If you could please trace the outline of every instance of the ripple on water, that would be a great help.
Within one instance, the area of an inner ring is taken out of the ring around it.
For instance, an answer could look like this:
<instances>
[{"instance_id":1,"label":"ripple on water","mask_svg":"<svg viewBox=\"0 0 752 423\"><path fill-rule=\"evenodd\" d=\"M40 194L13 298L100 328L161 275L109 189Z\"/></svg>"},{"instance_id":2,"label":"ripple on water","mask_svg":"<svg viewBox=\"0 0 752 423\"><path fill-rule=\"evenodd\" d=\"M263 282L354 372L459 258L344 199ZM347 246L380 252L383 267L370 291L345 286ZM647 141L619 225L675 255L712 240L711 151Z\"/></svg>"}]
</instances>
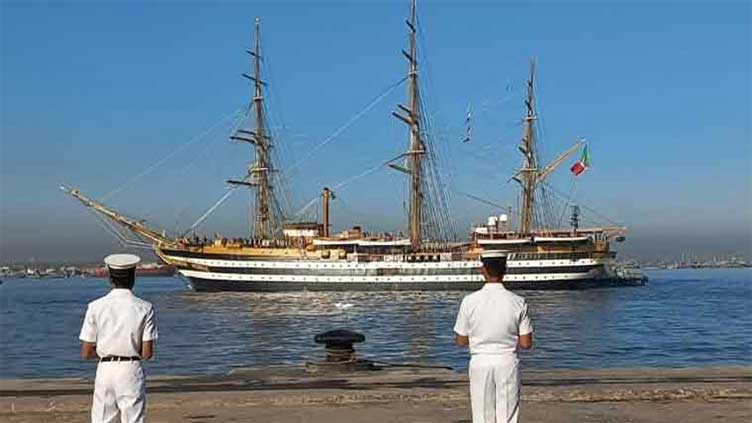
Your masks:
<instances>
[{"instance_id":1,"label":"ripple on water","mask_svg":"<svg viewBox=\"0 0 752 423\"><path fill-rule=\"evenodd\" d=\"M323 356L323 348L312 341L316 333L342 326L366 333L366 343L356 347L361 355L383 361L437 364L465 368L467 361L466 351L454 347L452 329L459 302L465 294L459 292L239 293L193 293L178 278L141 279L136 292L156 305L160 332L157 359L148 364L151 374L218 373L237 367L271 364L296 364ZM638 288L559 292L531 291L520 293L528 299L536 331L536 349L522 354L526 368L568 368L705 365L750 363L752 331L752 272L748 269L711 271L696 270L652 272L649 286ZM108 292L105 281L71 280L64 282L8 281L0 286L2 377L83 376L93 373L94 364L78 360L78 333L86 303Z\"/></svg>"}]
</instances>

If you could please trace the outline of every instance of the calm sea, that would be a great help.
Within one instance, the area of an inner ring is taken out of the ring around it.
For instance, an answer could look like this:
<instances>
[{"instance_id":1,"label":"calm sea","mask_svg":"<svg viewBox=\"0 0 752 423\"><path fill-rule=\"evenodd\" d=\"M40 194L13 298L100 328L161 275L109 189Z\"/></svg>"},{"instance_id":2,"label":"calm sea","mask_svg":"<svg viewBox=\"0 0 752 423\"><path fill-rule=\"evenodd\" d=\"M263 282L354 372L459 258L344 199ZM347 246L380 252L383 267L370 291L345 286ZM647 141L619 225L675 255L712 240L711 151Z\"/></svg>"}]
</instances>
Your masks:
<instances>
[{"instance_id":1,"label":"calm sea","mask_svg":"<svg viewBox=\"0 0 752 423\"><path fill-rule=\"evenodd\" d=\"M297 293L289 294L193 293L179 278L144 278L137 283L137 294L156 305L160 335L156 359L148 364L149 374L201 374L225 372L233 368L269 364L298 364L322 357L322 347L312 342L316 333L335 328L350 328L364 333L368 339L356 349L365 357L387 362L447 365L460 369L466 368L466 352L453 346L452 326L462 293ZM529 301L536 332L536 348L522 357L527 368L585 368L659 366L674 367L752 364L752 269L720 269L710 270L649 271L650 283L644 287L562 292L528 291L522 293ZM105 280L72 278L57 280L6 280L0 287L0 378L92 376L95 364L78 359L80 323L88 302L108 292ZM345 310L337 307L337 303L353 304Z\"/></svg>"}]
</instances>

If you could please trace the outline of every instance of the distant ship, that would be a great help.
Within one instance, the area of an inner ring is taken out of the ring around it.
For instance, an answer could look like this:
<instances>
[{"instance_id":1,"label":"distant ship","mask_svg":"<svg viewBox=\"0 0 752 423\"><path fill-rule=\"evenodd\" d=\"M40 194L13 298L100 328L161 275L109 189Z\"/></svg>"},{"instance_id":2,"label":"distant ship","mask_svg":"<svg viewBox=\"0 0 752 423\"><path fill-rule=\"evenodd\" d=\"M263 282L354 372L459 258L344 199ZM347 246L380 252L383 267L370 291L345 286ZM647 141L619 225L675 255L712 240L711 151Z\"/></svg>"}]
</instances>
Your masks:
<instances>
[{"instance_id":1,"label":"distant ship","mask_svg":"<svg viewBox=\"0 0 752 423\"><path fill-rule=\"evenodd\" d=\"M523 157L522 167L513 178L521 187L519 225L513 229L507 215L490 217L486 225L474 228L466 242L451 241L447 199L436 162L436 150L424 115L418 80L416 4L414 0L407 23L408 49L402 52L408 61L408 96L406 105L399 105L393 115L408 126L408 150L387 165L408 177L409 195L407 235L369 232L358 226L337 234L330 234L329 207L335 192L325 187L321 193L322 222L291 222L282 209L274 181L278 170L270 152L274 142L267 126L261 63L260 22L256 21L254 50L249 52L253 58L253 75L243 75L253 82L254 93L249 113L254 126L236 131L231 139L252 145L256 158L244 178L226 182L255 189L255 212L250 237L233 239L172 236L146 225L140 220L129 218L72 188L61 188L104 217L129 230L150 244L157 255L167 264L175 267L195 291L464 290L478 289L484 281L480 273L479 253L486 250L509 251L508 270L503 282L511 289L573 289L644 284L646 280L641 274L619 272L614 266L615 253L610 246L612 241L623 241L626 229L621 227L580 228L576 214L572 216L572 228L551 230L543 223L545 204L541 192L545 180L570 157L586 145L582 140L546 166L541 166L536 148L535 67L531 65L525 104L524 133L520 147Z\"/></svg>"}]
</instances>

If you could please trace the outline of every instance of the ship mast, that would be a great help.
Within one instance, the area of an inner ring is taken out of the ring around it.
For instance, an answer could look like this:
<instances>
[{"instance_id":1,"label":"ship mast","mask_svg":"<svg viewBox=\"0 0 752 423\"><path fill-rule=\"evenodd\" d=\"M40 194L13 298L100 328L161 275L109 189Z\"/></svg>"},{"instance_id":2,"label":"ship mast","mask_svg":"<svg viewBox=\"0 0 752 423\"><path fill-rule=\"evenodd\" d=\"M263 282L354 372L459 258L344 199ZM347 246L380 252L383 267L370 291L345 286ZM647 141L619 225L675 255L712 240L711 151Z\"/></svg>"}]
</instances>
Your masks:
<instances>
[{"instance_id":1,"label":"ship mast","mask_svg":"<svg viewBox=\"0 0 752 423\"><path fill-rule=\"evenodd\" d=\"M522 190L522 201L520 225L519 231L523 234L528 234L533 226L534 216L534 198L537 175L538 172L537 165L538 158L535 146L535 122L537 118L535 111L534 94L535 60L532 60L530 66L530 74L527 83L527 93L525 102L526 112L524 123L525 127L522 142L520 149L524 156L524 162L523 167L520 171Z\"/></svg>"},{"instance_id":2,"label":"ship mast","mask_svg":"<svg viewBox=\"0 0 752 423\"><path fill-rule=\"evenodd\" d=\"M567 159L586 143L581 139L543 168L539 170L539 159L537 154L535 124L537 117L535 106L535 70L536 64L535 59L531 60L529 78L526 84L525 113L523 138L519 148L524 158L522 167L513 178L522 186L522 193L521 216L519 227L519 234L528 235L534 230L536 225L535 212L535 195L537 187L543 182Z\"/></svg>"},{"instance_id":3,"label":"ship mast","mask_svg":"<svg viewBox=\"0 0 752 423\"><path fill-rule=\"evenodd\" d=\"M336 198L333 191L330 188L326 187L322 191L322 212L323 216L322 233L322 237L330 237L330 200Z\"/></svg>"},{"instance_id":4,"label":"ship mast","mask_svg":"<svg viewBox=\"0 0 752 423\"><path fill-rule=\"evenodd\" d=\"M256 207L252 232L254 237L258 239L266 239L271 238L276 234L277 224L272 210L273 194L270 175L272 170L270 155L271 141L267 131L264 105L263 88L266 84L261 78L261 60L260 19L256 17L255 26L255 38L254 51L247 51L254 58L253 69L253 76L242 74L254 83L253 109L255 117L255 131L239 130L230 139L248 142L254 145L255 161L248 169L248 174L244 180L227 180L229 184L243 185L255 188L255 203Z\"/></svg>"},{"instance_id":5,"label":"ship mast","mask_svg":"<svg viewBox=\"0 0 752 423\"><path fill-rule=\"evenodd\" d=\"M410 17L407 22L408 30L409 51L402 50L403 55L408 59L408 107L398 105L399 110L392 114L407 124L410 130L409 149L405 154L408 164L408 168L403 170L410 175L410 197L408 227L411 245L415 249L419 248L422 242L423 210L424 195L423 190L423 161L426 153L424 143L421 136L421 120L419 91L416 36L417 28L416 17L417 11L416 0L412 0Z\"/></svg>"}]
</instances>

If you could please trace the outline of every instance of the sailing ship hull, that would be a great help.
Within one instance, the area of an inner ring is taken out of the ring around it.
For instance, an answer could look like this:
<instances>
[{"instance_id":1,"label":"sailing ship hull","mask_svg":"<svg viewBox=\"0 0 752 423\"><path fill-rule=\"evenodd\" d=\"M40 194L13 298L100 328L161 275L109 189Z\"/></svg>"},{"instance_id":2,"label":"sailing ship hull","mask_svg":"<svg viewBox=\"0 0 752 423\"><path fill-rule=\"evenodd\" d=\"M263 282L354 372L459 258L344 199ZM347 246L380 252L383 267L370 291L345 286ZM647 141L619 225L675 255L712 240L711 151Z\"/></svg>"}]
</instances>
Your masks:
<instances>
[{"instance_id":1,"label":"sailing ship hull","mask_svg":"<svg viewBox=\"0 0 752 423\"><path fill-rule=\"evenodd\" d=\"M281 292L314 291L326 292L343 291L470 291L482 288L484 281L466 282L443 281L439 278L428 282L402 282L398 283L390 282L353 283L303 282L286 281L278 282L241 282L230 280L207 279L196 277L188 277L189 283L192 289L197 292ZM629 280L615 278L608 278L565 280L551 280L543 282L531 281L503 282L506 288L512 290L579 290L600 288L634 286L642 286L645 282L637 279Z\"/></svg>"},{"instance_id":2,"label":"sailing ship hull","mask_svg":"<svg viewBox=\"0 0 752 423\"><path fill-rule=\"evenodd\" d=\"M428 262L383 261L355 262L344 260L288 260L258 259L242 257L204 255L199 253L190 253L191 258L166 254L162 258L177 266L180 275L188 280L193 290L202 292L231 291L278 292L301 291L465 291L479 289L484 283L478 260L455 260ZM587 258L574 260L510 260L504 280L506 288L524 290L567 290L644 284L643 280L619 278L609 270L607 261Z\"/></svg>"}]
</instances>

